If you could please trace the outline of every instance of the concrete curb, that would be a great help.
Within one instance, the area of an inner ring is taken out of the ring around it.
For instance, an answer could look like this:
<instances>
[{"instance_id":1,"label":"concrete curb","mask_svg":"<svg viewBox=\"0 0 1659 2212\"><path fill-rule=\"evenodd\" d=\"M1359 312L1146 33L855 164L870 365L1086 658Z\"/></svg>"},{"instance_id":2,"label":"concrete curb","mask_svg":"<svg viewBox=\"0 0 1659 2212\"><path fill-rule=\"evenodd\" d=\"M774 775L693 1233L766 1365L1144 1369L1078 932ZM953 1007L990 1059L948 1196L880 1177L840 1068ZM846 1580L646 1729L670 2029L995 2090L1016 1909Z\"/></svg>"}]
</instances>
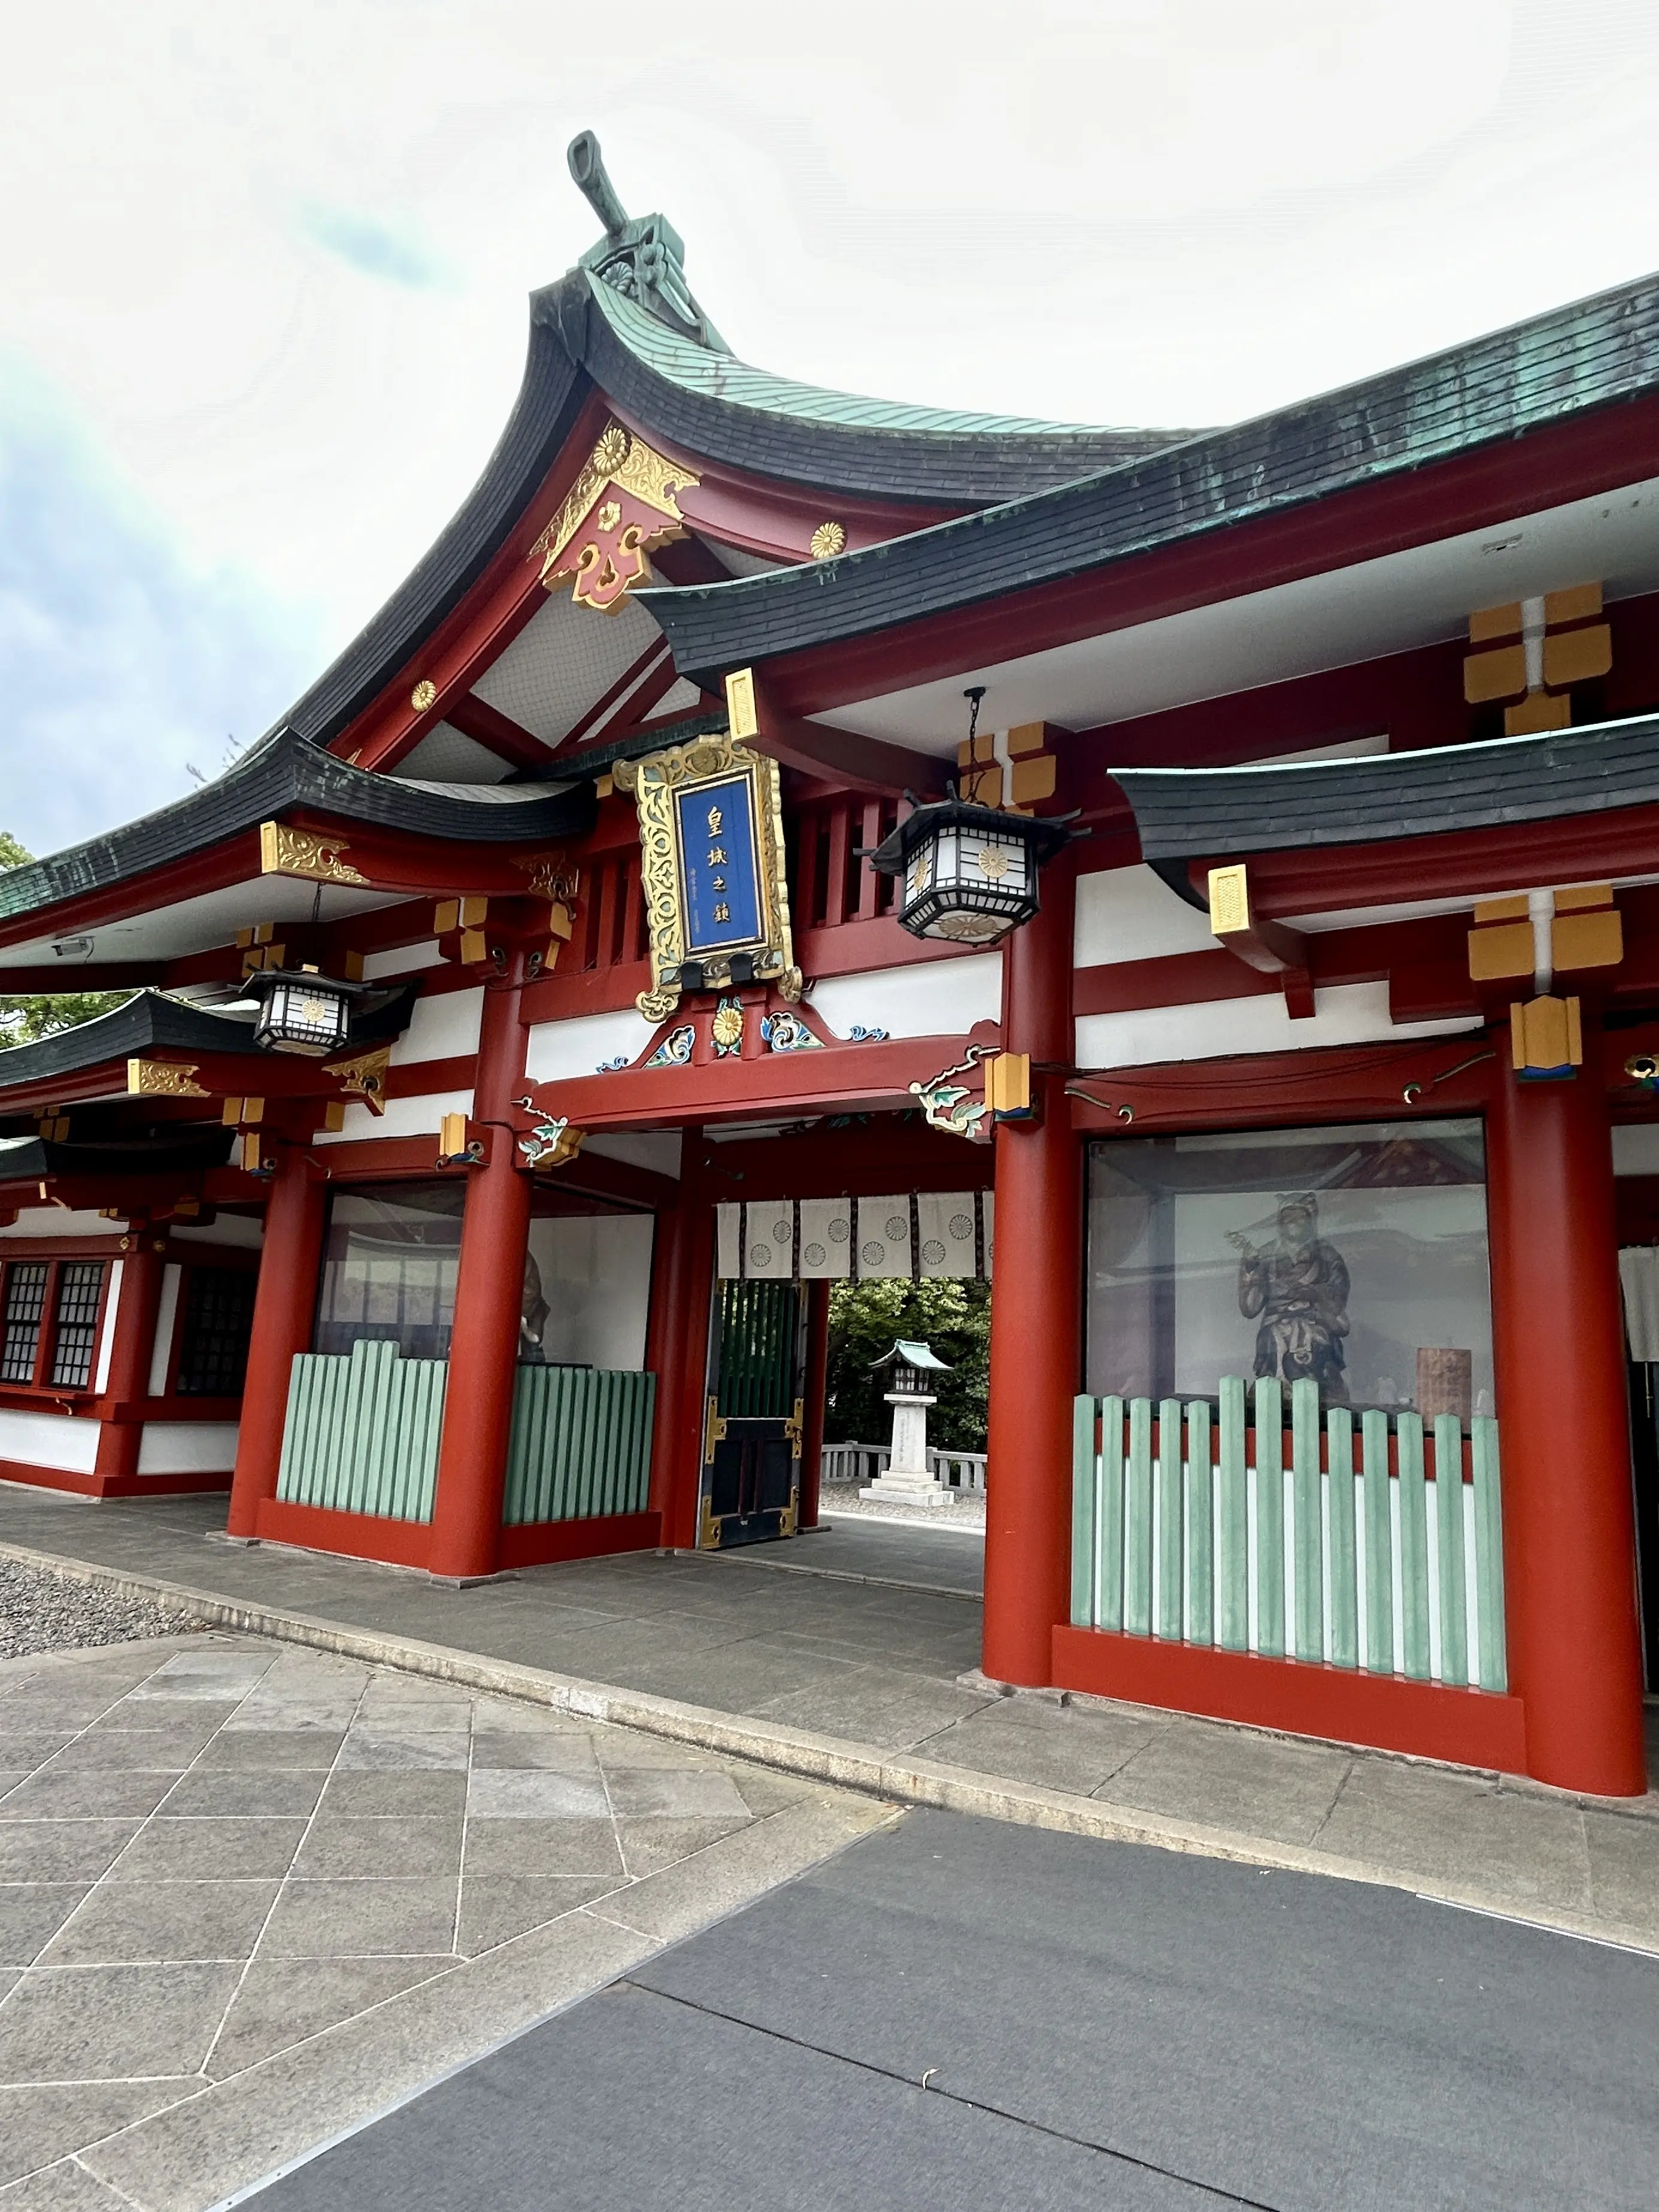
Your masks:
<instances>
[{"instance_id":1,"label":"concrete curb","mask_svg":"<svg viewBox=\"0 0 1659 2212\"><path fill-rule=\"evenodd\" d=\"M182 1583L2 1542L0 1556L117 1593L164 1601L213 1626L293 1643L643 1733L890 1802L1110 1841L1132 1843L1249 1865L1397 1888L1442 1903L1659 1957L1659 1940L1617 1923L1531 1903L1518 1910L1514 1898L1469 1885L1424 1888L1419 1876L1380 1864L1109 1803L1036 1784L980 1775L951 1765L599 1683L412 1638L355 1628L283 1609L228 1599Z\"/></svg>"}]
</instances>

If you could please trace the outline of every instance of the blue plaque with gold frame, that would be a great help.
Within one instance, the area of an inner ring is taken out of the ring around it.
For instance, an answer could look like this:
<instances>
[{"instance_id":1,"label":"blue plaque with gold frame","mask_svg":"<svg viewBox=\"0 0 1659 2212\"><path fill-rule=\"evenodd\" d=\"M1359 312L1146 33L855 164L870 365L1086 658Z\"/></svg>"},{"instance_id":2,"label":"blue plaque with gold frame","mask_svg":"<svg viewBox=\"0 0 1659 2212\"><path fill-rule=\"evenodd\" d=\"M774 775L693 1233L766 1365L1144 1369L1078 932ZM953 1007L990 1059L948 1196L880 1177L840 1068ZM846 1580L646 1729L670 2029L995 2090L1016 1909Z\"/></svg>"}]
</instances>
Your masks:
<instances>
[{"instance_id":1,"label":"blue plaque with gold frame","mask_svg":"<svg viewBox=\"0 0 1659 2212\"><path fill-rule=\"evenodd\" d=\"M658 1021L672 1014L684 992L752 982L770 983L787 1000L799 998L802 980L793 957L777 765L728 736L711 736L641 759L617 763L613 774L618 788L634 791L638 811L653 984L636 1001L641 1014Z\"/></svg>"}]
</instances>

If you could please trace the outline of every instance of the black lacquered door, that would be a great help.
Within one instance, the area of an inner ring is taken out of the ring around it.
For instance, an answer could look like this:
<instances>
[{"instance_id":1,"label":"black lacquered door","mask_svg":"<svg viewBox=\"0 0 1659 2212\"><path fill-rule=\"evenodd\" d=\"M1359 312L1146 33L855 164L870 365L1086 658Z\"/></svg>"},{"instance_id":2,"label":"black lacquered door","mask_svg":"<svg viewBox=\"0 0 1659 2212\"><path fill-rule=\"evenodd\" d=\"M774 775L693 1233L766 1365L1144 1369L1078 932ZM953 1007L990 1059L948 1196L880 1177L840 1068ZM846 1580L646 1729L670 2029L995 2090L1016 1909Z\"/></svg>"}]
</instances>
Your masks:
<instances>
[{"instance_id":1,"label":"black lacquered door","mask_svg":"<svg viewBox=\"0 0 1659 2212\"><path fill-rule=\"evenodd\" d=\"M795 1532L802 1432L803 1311L799 1289L789 1280L728 1280L716 1284L711 1323L709 1382L705 1407L703 1491L699 1541L706 1548L723 1547L792 1534Z\"/></svg>"}]
</instances>

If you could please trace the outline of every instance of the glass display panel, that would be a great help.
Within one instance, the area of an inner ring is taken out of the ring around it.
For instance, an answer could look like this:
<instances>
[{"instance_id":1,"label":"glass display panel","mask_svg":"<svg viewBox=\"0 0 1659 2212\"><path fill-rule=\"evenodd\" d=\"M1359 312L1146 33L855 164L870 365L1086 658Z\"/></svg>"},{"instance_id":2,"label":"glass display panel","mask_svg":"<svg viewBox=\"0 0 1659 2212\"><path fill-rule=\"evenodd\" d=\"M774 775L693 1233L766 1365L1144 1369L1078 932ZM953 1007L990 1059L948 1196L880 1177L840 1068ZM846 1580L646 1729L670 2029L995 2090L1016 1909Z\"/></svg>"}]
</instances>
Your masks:
<instances>
[{"instance_id":1,"label":"glass display panel","mask_svg":"<svg viewBox=\"0 0 1659 2212\"><path fill-rule=\"evenodd\" d=\"M85 1389L91 1378L106 1262L96 1261L63 1263L59 1266L50 1381L54 1386Z\"/></svg>"},{"instance_id":2,"label":"glass display panel","mask_svg":"<svg viewBox=\"0 0 1659 2212\"><path fill-rule=\"evenodd\" d=\"M643 1370L648 1320L654 1222L651 1215L574 1215L532 1219L530 1226L519 1354L521 1362L620 1370Z\"/></svg>"},{"instance_id":3,"label":"glass display panel","mask_svg":"<svg viewBox=\"0 0 1659 2212\"><path fill-rule=\"evenodd\" d=\"M1086 1388L1096 1395L1214 1397L1223 1375L1317 1379L1322 1404L1471 1414L1494 1413L1483 1137L1478 1119L1098 1141L1090 1147Z\"/></svg>"},{"instance_id":4,"label":"glass display panel","mask_svg":"<svg viewBox=\"0 0 1659 2212\"><path fill-rule=\"evenodd\" d=\"M27 1385L33 1381L44 1314L49 1265L46 1261L13 1262L6 1270L3 1338L0 1341L0 1382Z\"/></svg>"},{"instance_id":5,"label":"glass display panel","mask_svg":"<svg viewBox=\"0 0 1659 2212\"><path fill-rule=\"evenodd\" d=\"M198 1267L189 1269L175 1386L178 1395L240 1396L244 1386L258 1279L257 1269Z\"/></svg>"},{"instance_id":6,"label":"glass display panel","mask_svg":"<svg viewBox=\"0 0 1659 2212\"><path fill-rule=\"evenodd\" d=\"M448 1182L386 1185L371 1189L339 1188L333 1194L323 1261L313 1349L325 1353L347 1353L356 1340L396 1341L406 1358L447 1358L453 1322L465 1183L457 1177Z\"/></svg>"}]
</instances>

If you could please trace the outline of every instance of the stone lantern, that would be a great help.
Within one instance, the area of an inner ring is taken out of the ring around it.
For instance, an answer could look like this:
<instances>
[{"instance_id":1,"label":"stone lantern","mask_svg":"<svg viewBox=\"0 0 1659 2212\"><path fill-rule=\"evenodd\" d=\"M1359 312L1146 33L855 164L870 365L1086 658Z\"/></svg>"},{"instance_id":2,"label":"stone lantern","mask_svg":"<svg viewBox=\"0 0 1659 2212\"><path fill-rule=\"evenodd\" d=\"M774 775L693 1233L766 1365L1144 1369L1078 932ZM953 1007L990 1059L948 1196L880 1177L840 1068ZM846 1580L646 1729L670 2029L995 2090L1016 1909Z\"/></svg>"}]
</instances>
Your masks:
<instances>
[{"instance_id":1,"label":"stone lantern","mask_svg":"<svg viewBox=\"0 0 1659 2212\"><path fill-rule=\"evenodd\" d=\"M860 1489L862 1499L927 1508L948 1506L953 1496L948 1486L937 1480L928 1468L927 1452L927 1410L937 1401L931 1387L932 1374L951 1372L948 1364L938 1359L927 1344L899 1340L872 1367L872 1371L890 1370L890 1388L884 1395L894 1410L890 1466L872 1483Z\"/></svg>"}]
</instances>

